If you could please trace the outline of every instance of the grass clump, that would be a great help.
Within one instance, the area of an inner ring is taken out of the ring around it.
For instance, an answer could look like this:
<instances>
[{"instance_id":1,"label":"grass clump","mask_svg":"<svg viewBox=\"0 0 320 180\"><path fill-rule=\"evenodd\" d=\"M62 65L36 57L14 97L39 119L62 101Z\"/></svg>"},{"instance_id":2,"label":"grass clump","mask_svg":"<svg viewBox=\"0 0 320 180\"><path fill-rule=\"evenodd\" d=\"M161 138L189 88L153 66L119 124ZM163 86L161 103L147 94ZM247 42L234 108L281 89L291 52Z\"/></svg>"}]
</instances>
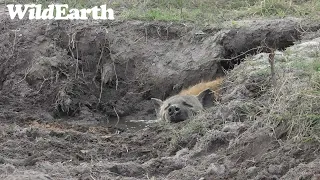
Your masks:
<instances>
[{"instance_id":1,"label":"grass clump","mask_svg":"<svg viewBox=\"0 0 320 180\"><path fill-rule=\"evenodd\" d=\"M252 107L257 107L246 109L241 111L245 118L245 122L249 120L248 117L253 117L262 121L269 126L274 128L281 124L286 126L286 138L297 142L308 141L313 141L320 142L320 57L316 55L318 50L318 45L314 42L310 43L298 44L287 49L283 54L281 53L275 57L276 67L276 84L271 86L271 73L267 55L262 56L260 55L248 58L231 72L227 76L230 86L228 91L232 92L238 86L246 86L245 95L239 96L241 98L249 98ZM236 92L235 95L239 94L240 90ZM256 113L253 113L254 108ZM284 58L285 60L280 60Z\"/></svg>"},{"instance_id":2,"label":"grass clump","mask_svg":"<svg viewBox=\"0 0 320 180\"><path fill-rule=\"evenodd\" d=\"M167 129L169 136L170 134L169 152L174 153L181 149L186 147L190 149L195 145L198 140L198 138L204 135L209 129L209 121L204 119L206 118L202 116L197 116L186 121L179 123L174 124L161 121L160 122L159 126L164 128Z\"/></svg>"},{"instance_id":3,"label":"grass clump","mask_svg":"<svg viewBox=\"0 0 320 180\"><path fill-rule=\"evenodd\" d=\"M315 140L320 142L320 133L319 131L320 123L320 63L319 58L315 56L310 56L314 58L310 58L306 59L288 55L288 62L284 62L278 69L278 73L277 86L266 95L271 97L267 104L268 112L265 117L272 123L276 124L282 122L286 123L288 126L288 138L300 141L303 140ZM308 52L312 53L312 51L308 51Z\"/></svg>"}]
</instances>

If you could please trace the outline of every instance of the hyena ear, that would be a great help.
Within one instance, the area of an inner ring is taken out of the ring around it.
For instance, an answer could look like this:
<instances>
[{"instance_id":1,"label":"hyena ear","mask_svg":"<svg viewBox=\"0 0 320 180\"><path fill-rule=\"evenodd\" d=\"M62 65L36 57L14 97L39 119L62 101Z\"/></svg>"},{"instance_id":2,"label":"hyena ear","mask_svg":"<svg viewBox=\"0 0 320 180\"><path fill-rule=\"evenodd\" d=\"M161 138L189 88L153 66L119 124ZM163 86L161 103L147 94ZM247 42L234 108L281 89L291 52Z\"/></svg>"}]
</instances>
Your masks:
<instances>
[{"instance_id":1,"label":"hyena ear","mask_svg":"<svg viewBox=\"0 0 320 180\"><path fill-rule=\"evenodd\" d=\"M155 106L155 110L157 114L159 113L160 109L161 105L162 107L163 101L162 100L155 98L151 98L151 99L153 102Z\"/></svg>"},{"instance_id":2,"label":"hyena ear","mask_svg":"<svg viewBox=\"0 0 320 180\"><path fill-rule=\"evenodd\" d=\"M197 97L200 102L205 108L210 107L214 105L214 92L212 91L213 90L207 89L203 91L197 95Z\"/></svg>"}]
</instances>

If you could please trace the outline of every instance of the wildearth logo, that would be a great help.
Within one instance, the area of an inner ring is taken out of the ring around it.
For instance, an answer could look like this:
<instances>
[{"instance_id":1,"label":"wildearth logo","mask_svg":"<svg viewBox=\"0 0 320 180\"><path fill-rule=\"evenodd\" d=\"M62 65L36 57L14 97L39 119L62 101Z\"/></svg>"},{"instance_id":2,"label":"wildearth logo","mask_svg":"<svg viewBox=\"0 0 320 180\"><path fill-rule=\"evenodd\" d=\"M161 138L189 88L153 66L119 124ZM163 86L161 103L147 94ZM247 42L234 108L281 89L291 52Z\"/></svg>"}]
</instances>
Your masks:
<instances>
[{"instance_id":1,"label":"wildearth logo","mask_svg":"<svg viewBox=\"0 0 320 180\"><path fill-rule=\"evenodd\" d=\"M114 12L111 8L107 9L107 5L101 5L100 8L96 6L90 9L70 9L69 11L69 6L66 4L54 4L48 5L48 7L44 9L42 9L42 5L41 4L35 5L37 4L29 4L23 5L19 4L13 5L15 4L9 4L7 6L9 13L11 19L15 19L17 16L19 19L23 19L27 13L27 11L29 15L29 19L40 19L45 20L49 19L62 20L87 20L90 15L93 19L108 20L106 19L113 20L114 20Z\"/></svg>"}]
</instances>

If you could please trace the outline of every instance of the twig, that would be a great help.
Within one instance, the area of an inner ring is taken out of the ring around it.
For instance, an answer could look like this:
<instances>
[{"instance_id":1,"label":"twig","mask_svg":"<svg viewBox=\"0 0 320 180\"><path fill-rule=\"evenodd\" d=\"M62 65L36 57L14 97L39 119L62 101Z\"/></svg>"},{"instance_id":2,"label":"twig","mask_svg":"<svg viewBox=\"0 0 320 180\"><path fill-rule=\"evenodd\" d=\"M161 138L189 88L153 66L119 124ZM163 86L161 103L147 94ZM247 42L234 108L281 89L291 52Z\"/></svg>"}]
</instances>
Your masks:
<instances>
[{"instance_id":1,"label":"twig","mask_svg":"<svg viewBox=\"0 0 320 180\"><path fill-rule=\"evenodd\" d=\"M113 107L114 112L116 113L117 119L117 124L116 122L115 127L117 126L120 120L120 118L117 112L115 107Z\"/></svg>"},{"instance_id":2,"label":"twig","mask_svg":"<svg viewBox=\"0 0 320 180\"><path fill-rule=\"evenodd\" d=\"M77 55L76 62L76 67L75 78L77 78L79 66L79 56L77 43L75 44L76 48L76 57Z\"/></svg>"},{"instance_id":3,"label":"twig","mask_svg":"<svg viewBox=\"0 0 320 180\"><path fill-rule=\"evenodd\" d=\"M148 31L146 27L145 28L145 41L147 44L148 40Z\"/></svg>"},{"instance_id":4,"label":"twig","mask_svg":"<svg viewBox=\"0 0 320 180\"><path fill-rule=\"evenodd\" d=\"M271 78L272 84L275 88L276 84L275 71L274 59L275 55L274 49L270 49L271 51L270 55L269 53L269 58L268 58L271 68L270 66L271 70Z\"/></svg>"},{"instance_id":5,"label":"twig","mask_svg":"<svg viewBox=\"0 0 320 180\"><path fill-rule=\"evenodd\" d=\"M111 48L111 44L109 40L108 41L108 47L105 47L108 49L110 58L112 60L113 68L116 78L116 90L118 90L118 87L119 81L116 69L115 62L115 61L112 55Z\"/></svg>"},{"instance_id":6,"label":"twig","mask_svg":"<svg viewBox=\"0 0 320 180\"><path fill-rule=\"evenodd\" d=\"M103 55L103 51L104 51L102 47L100 56L98 62L98 63L96 67L96 72L94 77L93 78L93 83L94 81L94 80L98 72L101 62ZM102 78L103 78L105 77L101 77L101 84L102 82Z\"/></svg>"},{"instance_id":7,"label":"twig","mask_svg":"<svg viewBox=\"0 0 320 180\"><path fill-rule=\"evenodd\" d=\"M265 46L258 46L260 47L253 48L246 51L234 57L227 59L217 59L215 60L225 61L229 61L234 60L242 56L247 54L249 52L255 50L259 50L263 48L269 48Z\"/></svg>"},{"instance_id":8,"label":"twig","mask_svg":"<svg viewBox=\"0 0 320 180\"><path fill-rule=\"evenodd\" d=\"M115 63L112 57L114 71L116 78L116 90L118 90L118 86L119 82L116 70Z\"/></svg>"},{"instance_id":9,"label":"twig","mask_svg":"<svg viewBox=\"0 0 320 180\"><path fill-rule=\"evenodd\" d=\"M39 91L38 89L37 93L41 93L40 92L44 84L48 79L48 78L44 78L43 76L43 80L44 79L40 86ZM49 78L49 79L50 79L51 78Z\"/></svg>"},{"instance_id":10,"label":"twig","mask_svg":"<svg viewBox=\"0 0 320 180\"><path fill-rule=\"evenodd\" d=\"M113 65L113 69L115 74L116 80L116 90L118 90L119 81L116 69L115 62L115 61L112 54L111 48L111 44L109 40L108 41L107 37L106 35L106 39L108 42L108 47L104 47L109 51L109 55ZM108 33L107 29L106 32L107 33Z\"/></svg>"},{"instance_id":11,"label":"twig","mask_svg":"<svg viewBox=\"0 0 320 180\"><path fill-rule=\"evenodd\" d=\"M161 37L161 29L158 25L158 27L156 27L157 33L160 39Z\"/></svg>"},{"instance_id":12,"label":"twig","mask_svg":"<svg viewBox=\"0 0 320 180\"><path fill-rule=\"evenodd\" d=\"M73 59L76 60L75 56L74 58L74 54L72 50L73 49L75 48L74 36L75 38L76 33L73 33L71 36L71 40L70 38L70 34L69 37L69 43L68 48L70 52ZM77 68L78 69L76 65L75 76L76 79L77 77L77 70L78 72ZM72 44L72 49L70 45ZM77 60L78 62L78 59Z\"/></svg>"},{"instance_id":13,"label":"twig","mask_svg":"<svg viewBox=\"0 0 320 180\"><path fill-rule=\"evenodd\" d=\"M19 84L25 80L26 80L26 78L31 70L32 68L32 67L28 69L27 70L23 78L24 79L22 79L14 84L13 87L14 87Z\"/></svg>"},{"instance_id":14,"label":"twig","mask_svg":"<svg viewBox=\"0 0 320 180\"><path fill-rule=\"evenodd\" d=\"M97 179L92 176L92 173L90 173L90 177L94 180L95 180Z\"/></svg>"},{"instance_id":15,"label":"twig","mask_svg":"<svg viewBox=\"0 0 320 180\"><path fill-rule=\"evenodd\" d=\"M98 104L100 104L102 96L103 89L104 81L103 79L105 78L101 78L100 88L100 92L99 97ZM103 71L103 69L100 70ZM101 73L102 75L102 72Z\"/></svg>"},{"instance_id":16,"label":"twig","mask_svg":"<svg viewBox=\"0 0 320 180\"><path fill-rule=\"evenodd\" d=\"M17 34L18 31L20 31L20 29L13 30L14 32L14 39L12 47L12 56L14 54L16 42Z\"/></svg>"}]
</instances>

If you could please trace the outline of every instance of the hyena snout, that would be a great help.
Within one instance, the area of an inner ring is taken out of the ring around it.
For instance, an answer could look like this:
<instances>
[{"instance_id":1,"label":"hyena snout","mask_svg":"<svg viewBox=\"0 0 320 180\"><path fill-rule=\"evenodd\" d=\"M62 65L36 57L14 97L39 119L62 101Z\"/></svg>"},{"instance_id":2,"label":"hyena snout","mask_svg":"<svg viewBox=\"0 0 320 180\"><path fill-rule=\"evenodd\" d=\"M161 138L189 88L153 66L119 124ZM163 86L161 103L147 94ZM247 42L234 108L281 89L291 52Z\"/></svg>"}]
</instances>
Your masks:
<instances>
[{"instance_id":1,"label":"hyena snout","mask_svg":"<svg viewBox=\"0 0 320 180\"><path fill-rule=\"evenodd\" d=\"M176 116L181 114L181 110L178 106L174 105L173 105L169 107L168 110L168 114L171 116Z\"/></svg>"},{"instance_id":2,"label":"hyena snout","mask_svg":"<svg viewBox=\"0 0 320 180\"><path fill-rule=\"evenodd\" d=\"M182 107L184 106L179 106L179 104L172 104L174 105L170 105L166 110L167 117L166 119L170 122L178 122L186 120L189 116L189 113L190 109L186 108Z\"/></svg>"},{"instance_id":3,"label":"hyena snout","mask_svg":"<svg viewBox=\"0 0 320 180\"><path fill-rule=\"evenodd\" d=\"M208 89L201 92L201 93L196 96L192 95L176 95L169 98L164 101L161 100L156 98L151 98L151 99L154 103L157 116L164 120L168 122L174 122L172 123L183 121L195 115L200 111L204 109L207 105L208 104L212 104L213 102L213 98L212 100L213 94L212 90Z\"/></svg>"}]
</instances>

